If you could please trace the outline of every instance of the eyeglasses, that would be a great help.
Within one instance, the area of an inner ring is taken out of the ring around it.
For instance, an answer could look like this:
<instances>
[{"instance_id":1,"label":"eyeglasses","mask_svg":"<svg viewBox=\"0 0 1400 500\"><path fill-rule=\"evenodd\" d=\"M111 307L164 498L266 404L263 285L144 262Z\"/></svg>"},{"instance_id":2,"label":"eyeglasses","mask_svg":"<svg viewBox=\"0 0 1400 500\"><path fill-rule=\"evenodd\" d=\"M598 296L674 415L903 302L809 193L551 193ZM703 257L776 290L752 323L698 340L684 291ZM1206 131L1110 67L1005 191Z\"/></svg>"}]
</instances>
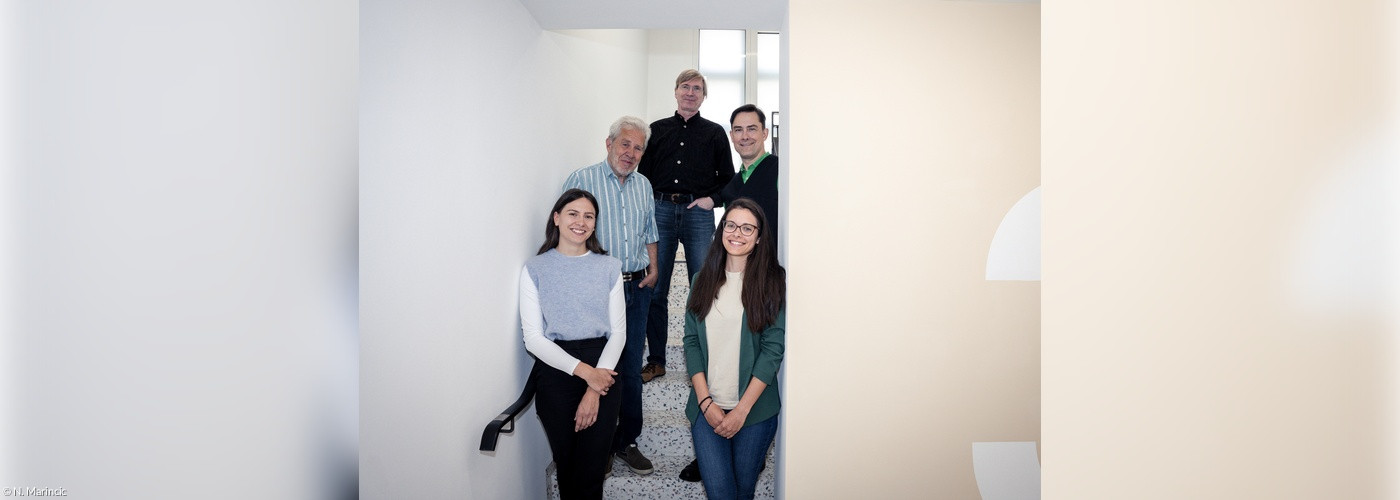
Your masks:
<instances>
[{"instance_id":1,"label":"eyeglasses","mask_svg":"<svg viewBox=\"0 0 1400 500\"><path fill-rule=\"evenodd\" d=\"M758 227L750 224L736 224L730 221L725 221L723 225L723 231L727 233L735 232L736 228L742 236L752 236L757 231Z\"/></svg>"}]
</instances>

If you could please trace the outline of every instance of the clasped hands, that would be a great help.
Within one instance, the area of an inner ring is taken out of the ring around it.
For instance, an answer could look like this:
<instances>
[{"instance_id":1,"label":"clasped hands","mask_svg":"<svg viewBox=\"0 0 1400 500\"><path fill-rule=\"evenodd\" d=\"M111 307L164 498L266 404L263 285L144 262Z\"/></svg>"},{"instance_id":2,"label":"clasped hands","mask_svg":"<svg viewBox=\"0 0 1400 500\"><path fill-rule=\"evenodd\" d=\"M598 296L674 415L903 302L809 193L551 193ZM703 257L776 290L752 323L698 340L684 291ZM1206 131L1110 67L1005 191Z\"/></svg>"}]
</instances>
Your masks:
<instances>
[{"instance_id":1,"label":"clasped hands","mask_svg":"<svg viewBox=\"0 0 1400 500\"><path fill-rule=\"evenodd\" d=\"M585 429L596 423L600 397L606 394L608 390L614 383L617 372L607 369L596 368L580 362L575 369L574 374L587 382L588 386L577 409L575 419L575 433Z\"/></svg>"},{"instance_id":2,"label":"clasped hands","mask_svg":"<svg viewBox=\"0 0 1400 500\"><path fill-rule=\"evenodd\" d=\"M743 426L748 414L748 409L744 408L742 404L727 412L714 404L708 404L703 416L713 429L715 433L727 439L731 439Z\"/></svg>"}]
</instances>

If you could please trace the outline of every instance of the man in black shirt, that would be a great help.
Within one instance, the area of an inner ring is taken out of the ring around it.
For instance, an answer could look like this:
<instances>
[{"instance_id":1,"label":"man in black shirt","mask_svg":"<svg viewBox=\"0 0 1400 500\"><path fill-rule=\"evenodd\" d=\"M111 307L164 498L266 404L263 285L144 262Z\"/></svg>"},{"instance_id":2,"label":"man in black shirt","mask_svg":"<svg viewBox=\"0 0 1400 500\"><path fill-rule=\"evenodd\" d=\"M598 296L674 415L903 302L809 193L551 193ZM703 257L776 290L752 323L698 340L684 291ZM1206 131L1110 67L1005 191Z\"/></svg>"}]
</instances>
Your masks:
<instances>
[{"instance_id":1,"label":"man in black shirt","mask_svg":"<svg viewBox=\"0 0 1400 500\"><path fill-rule=\"evenodd\" d=\"M709 197L696 199L689 207L713 208L717 206L724 206L738 198L749 198L757 202L764 212L768 225L764 230L764 237L776 238L778 234L779 217L778 206L778 183L779 159L777 155L766 152L765 142L768 137L765 112L753 104L746 104L732 111L730 122L730 137L741 160L740 170L720 192Z\"/></svg>"},{"instance_id":2,"label":"man in black shirt","mask_svg":"<svg viewBox=\"0 0 1400 500\"><path fill-rule=\"evenodd\" d=\"M643 383L666 374L665 367L670 281L678 244L684 245L688 275L692 278L701 266L715 229L714 212L710 209L690 206L695 200L717 194L735 174L724 127L700 116L699 109L707 94L705 78L697 70L687 69L677 77L675 91L677 111L670 117L655 121L650 126L652 133L637 171L651 181L656 199L655 212L658 235L658 280L647 320L648 360L642 371Z\"/></svg>"}]
</instances>

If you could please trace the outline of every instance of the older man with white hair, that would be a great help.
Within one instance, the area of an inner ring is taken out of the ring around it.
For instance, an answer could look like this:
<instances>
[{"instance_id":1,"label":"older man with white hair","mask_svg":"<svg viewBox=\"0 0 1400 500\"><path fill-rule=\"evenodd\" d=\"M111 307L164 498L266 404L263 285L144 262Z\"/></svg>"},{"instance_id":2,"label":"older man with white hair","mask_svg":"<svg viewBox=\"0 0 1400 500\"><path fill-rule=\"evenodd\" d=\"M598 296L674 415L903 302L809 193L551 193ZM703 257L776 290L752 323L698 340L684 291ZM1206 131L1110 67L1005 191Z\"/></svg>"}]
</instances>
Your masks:
<instances>
[{"instance_id":1,"label":"older man with white hair","mask_svg":"<svg viewBox=\"0 0 1400 500\"><path fill-rule=\"evenodd\" d=\"M658 234L654 214L655 201L650 181L636 170L645 151L650 131L646 123L637 117L625 116L612 123L605 144L607 155L605 161L574 171L564 183L563 189L579 188L592 193L600 205L596 231L600 242L608 254L622 261L627 328L625 346L617 366L618 384L622 397L618 424L613 444L613 453L637 474L650 474L655 468L635 444L642 428L641 373L648 312L657 280L657 250Z\"/></svg>"}]
</instances>

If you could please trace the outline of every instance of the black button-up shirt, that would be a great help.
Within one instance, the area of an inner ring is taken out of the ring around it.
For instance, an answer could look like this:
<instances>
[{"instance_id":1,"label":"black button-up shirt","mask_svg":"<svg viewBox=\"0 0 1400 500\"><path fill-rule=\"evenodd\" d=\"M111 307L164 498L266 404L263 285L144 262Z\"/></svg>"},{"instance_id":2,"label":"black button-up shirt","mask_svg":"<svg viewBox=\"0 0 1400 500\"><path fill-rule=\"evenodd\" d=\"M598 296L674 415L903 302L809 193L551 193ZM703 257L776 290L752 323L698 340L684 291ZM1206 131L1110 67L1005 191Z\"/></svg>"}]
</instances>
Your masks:
<instances>
[{"instance_id":1,"label":"black button-up shirt","mask_svg":"<svg viewBox=\"0 0 1400 500\"><path fill-rule=\"evenodd\" d=\"M655 191L670 194L689 194L698 197L710 196L719 192L735 174L727 136L723 127L696 114L688 122L677 113L670 117L655 121L650 125L651 135L638 168L639 172L650 180Z\"/></svg>"}]
</instances>

